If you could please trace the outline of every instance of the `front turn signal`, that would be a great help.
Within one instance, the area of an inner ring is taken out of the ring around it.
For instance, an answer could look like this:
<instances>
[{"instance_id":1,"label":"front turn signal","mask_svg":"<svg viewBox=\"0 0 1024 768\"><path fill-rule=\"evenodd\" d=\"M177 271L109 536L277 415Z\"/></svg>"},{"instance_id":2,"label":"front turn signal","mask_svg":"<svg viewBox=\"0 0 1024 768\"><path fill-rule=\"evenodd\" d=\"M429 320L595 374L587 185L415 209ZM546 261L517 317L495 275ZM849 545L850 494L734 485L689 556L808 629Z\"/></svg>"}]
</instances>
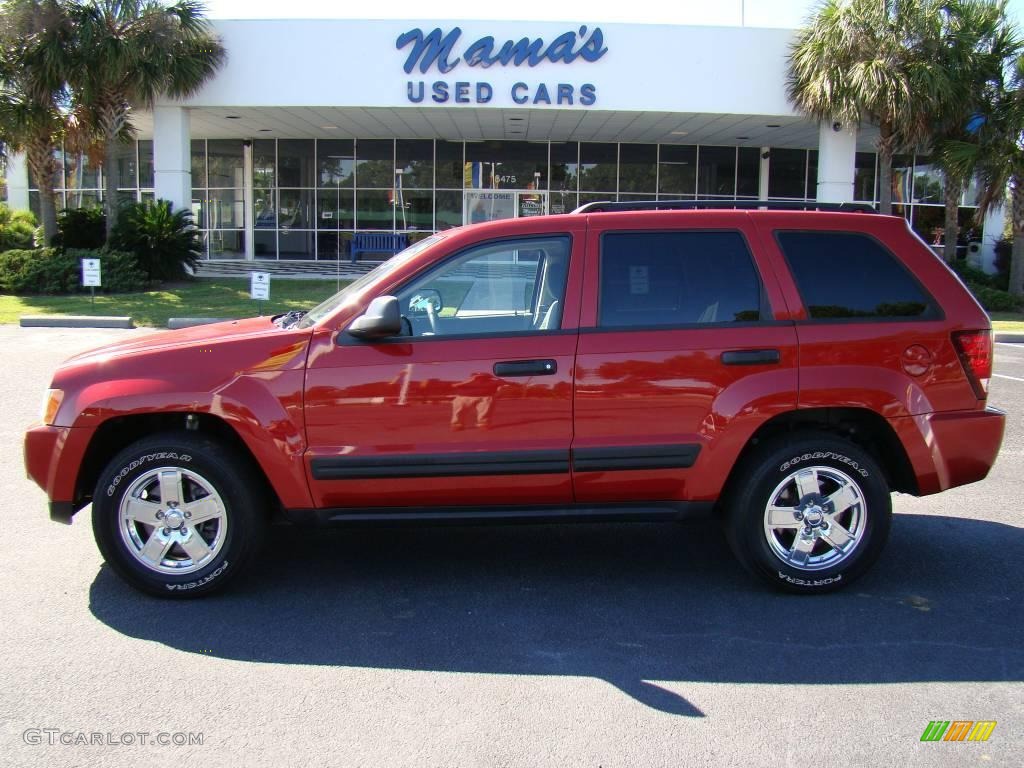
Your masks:
<instances>
[{"instance_id":1,"label":"front turn signal","mask_svg":"<svg viewBox=\"0 0 1024 768\"><path fill-rule=\"evenodd\" d=\"M47 389L45 396L42 411L42 418L45 425L52 425L56 419L57 414L64 397L64 391L59 389Z\"/></svg>"}]
</instances>

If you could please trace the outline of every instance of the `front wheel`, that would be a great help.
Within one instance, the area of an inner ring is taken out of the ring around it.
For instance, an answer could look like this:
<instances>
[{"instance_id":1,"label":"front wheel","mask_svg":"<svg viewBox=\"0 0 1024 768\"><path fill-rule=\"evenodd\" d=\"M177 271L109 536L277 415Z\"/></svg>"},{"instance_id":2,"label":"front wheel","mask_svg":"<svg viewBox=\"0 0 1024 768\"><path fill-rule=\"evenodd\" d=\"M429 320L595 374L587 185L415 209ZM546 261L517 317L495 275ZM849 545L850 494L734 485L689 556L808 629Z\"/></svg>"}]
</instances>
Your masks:
<instances>
[{"instance_id":1,"label":"front wheel","mask_svg":"<svg viewBox=\"0 0 1024 768\"><path fill-rule=\"evenodd\" d=\"M213 442L187 433L160 435L140 441L125 449L101 471L93 497L92 521L95 540L105 560L128 583L141 591L164 597L193 597L219 590L253 557L261 542L265 517L254 474L247 465Z\"/></svg>"},{"instance_id":2,"label":"front wheel","mask_svg":"<svg viewBox=\"0 0 1024 768\"><path fill-rule=\"evenodd\" d=\"M878 558L888 536L891 520L891 499L887 481L873 458L859 446L830 434L821 433L767 444L742 466L737 482L743 486L732 489L726 501L726 532L733 551L746 568L781 590L800 593L820 593L843 587L864 573Z\"/></svg>"}]
</instances>

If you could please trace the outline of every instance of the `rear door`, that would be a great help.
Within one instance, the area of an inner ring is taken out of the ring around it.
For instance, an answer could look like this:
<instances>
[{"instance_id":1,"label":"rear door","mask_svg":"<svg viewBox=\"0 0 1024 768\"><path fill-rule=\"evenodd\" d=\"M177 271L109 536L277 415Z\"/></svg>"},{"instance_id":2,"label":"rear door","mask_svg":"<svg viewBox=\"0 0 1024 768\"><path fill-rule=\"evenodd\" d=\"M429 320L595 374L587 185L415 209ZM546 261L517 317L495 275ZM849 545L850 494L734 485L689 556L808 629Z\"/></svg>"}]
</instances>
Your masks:
<instances>
[{"instance_id":1,"label":"rear door","mask_svg":"<svg viewBox=\"0 0 1024 768\"><path fill-rule=\"evenodd\" d=\"M769 417L796 407L798 358L795 331L771 269L761 257L757 234L745 212L701 212L617 214L591 217L587 243L587 270L575 382L574 490L578 502L715 499L738 454L755 429Z\"/></svg>"}]
</instances>

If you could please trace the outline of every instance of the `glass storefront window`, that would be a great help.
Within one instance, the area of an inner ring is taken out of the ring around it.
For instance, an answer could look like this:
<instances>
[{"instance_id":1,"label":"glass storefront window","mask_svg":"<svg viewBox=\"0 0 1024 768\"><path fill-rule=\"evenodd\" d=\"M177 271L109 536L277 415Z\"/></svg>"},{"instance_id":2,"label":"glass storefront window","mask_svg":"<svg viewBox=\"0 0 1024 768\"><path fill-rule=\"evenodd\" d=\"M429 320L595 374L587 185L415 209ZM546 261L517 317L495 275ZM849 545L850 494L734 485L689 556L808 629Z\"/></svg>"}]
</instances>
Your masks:
<instances>
[{"instance_id":1,"label":"glass storefront window","mask_svg":"<svg viewBox=\"0 0 1024 768\"><path fill-rule=\"evenodd\" d=\"M317 228L322 230L331 229L354 229L354 194L352 190L322 189L317 192Z\"/></svg>"},{"instance_id":2,"label":"glass storefront window","mask_svg":"<svg viewBox=\"0 0 1024 768\"><path fill-rule=\"evenodd\" d=\"M240 188L244 187L243 164L243 140L233 140L208 140L207 145L207 157L209 180L207 185L211 188Z\"/></svg>"},{"instance_id":3,"label":"glass storefront window","mask_svg":"<svg viewBox=\"0 0 1024 768\"><path fill-rule=\"evenodd\" d=\"M913 163L912 156L906 155L895 155L892 161L892 194L893 212L904 216L904 206L912 201L912 175Z\"/></svg>"},{"instance_id":4,"label":"glass storefront window","mask_svg":"<svg viewBox=\"0 0 1024 768\"><path fill-rule=\"evenodd\" d=\"M772 148L769 160L769 198L793 198L804 199L806 195L807 165L807 151L799 149Z\"/></svg>"},{"instance_id":5,"label":"glass storefront window","mask_svg":"<svg viewBox=\"0 0 1024 768\"><path fill-rule=\"evenodd\" d=\"M206 140L191 140L191 181L194 187L201 188L207 187L206 164Z\"/></svg>"},{"instance_id":6,"label":"glass storefront window","mask_svg":"<svg viewBox=\"0 0 1024 768\"><path fill-rule=\"evenodd\" d=\"M854 200L861 201L873 202L877 199L876 188L876 153L858 152L855 157L854 190Z\"/></svg>"},{"instance_id":7,"label":"glass storefront window","mask_svg":"<svg viewBox=\"0 0 1024 768\"><path fill-rule=\"evenodd\" d=\"M737 197L757 198L759 194L760 172L760 159L761 149L749 147L739 147L738 154L737 187L736 193Z\"/></svg>"},{"instance_id":8,"label":"glass storefront window","mask_svg":"<svg viewBox=\"0 0 1024 768\"><path fill-rule=\"evenodd\" d=\"M654 198L657 187L657 159L658 153L656 144L621 144L619 152L619 181L618 188L620 192L635 193L649 193L645 196L649 199Z\"/></svg>"},{"instance_id":9,"label":"glass storefront window","mask_svg":"<svg viewBox=\"0 0 1024 768\"><path fill-rule=\"evenodd\" d=\"M278 189L278 226L282 229L310 229L314 227L313 218L313 189Z\"/></svg>"},{"instance_id":10,"label":"glass storefront window","mask_svg":"<svg viewBox=\"0 0 1024 768\"><path fill-rule=\"evenodd\" d=\"M394 226L394 219L393 192L389 190L365 190L359 189L356 194L356 228L362 230L392 230Z\"/></svg>"},{"instance_id":11,"label":"glass storefront window","mask_svg":"<svg viewBox=\"0 0 1024 768\"><path fill-rule=\"evenodd\" d=\"M120 188L137 188L138 185L136 147L135 141L130 143L118 143L114 149L115 160L114 175L116 186Z\"/></svg>"},{"instance_id":12,"label":"glass storefront window","mask_svg":"<svg viewBox=\"0 0 1024 768\"><path fill-rule=\"evenodd\" d=\"M464 173L464 146L462 142L454 142L437 140L436 145L436 184L438 188L462 189L464 185L463 179Z\"/></svg>"},{"instance_id":13,"label":"glass storefront window","mask_svg":"<svg viewBox=\"0 0 1024 768\"><path fill-rule=\"evenodd\" d=\"M698 197L708 197L723 196L733 198L736 192L735 178L736 174L736 147L706 146L701 145L698 149Z\"/></svg>"},{"instance_id":14,"label":"glass storefront window","mask_svg":"<svg viewBox=\"0 0 1024 768\"><path fill-rule=\"evenodd\" d=\"M278 141L277 158L277 186L282 187L311 187L315 186L314 177L314 140L303 140L282 139Z\"/></svg>"},{"instance_id":15,"label":"glass storefront window","mask_svg":"<svg viewBox=\"0 0 1024 768\"><path fill-rule=\"evenodd\" d=\"M555 192L576 192L578 183L579 146L577 142L562 142L550 144L550 191Z\"/></svg>"},{"instance_id":16,"label":"glass storefront window","mask_svg":"<svg viewBox=\"0 0 1024 768\"><path fill-rule=\"evenodd\" d=\"M929 204L944 204L944 175L939 168L931 163L931 157L918 155L915 158L913 188L913 202Z\"/></svg>"},{"instance_id":17,"label":"glass storefront window","mask_svg":"<svg viewBox=\"0 0 1024 768\"><path fill-rule=\"evenodd\" d=\"M660 149L659 182L659 193L672 197L694 197L696 190L697 160L697 147L693 145L662 145Z\"/></svg>"},{"instance_id":18,"label":"glass storefront window","mask_svg":"<svg viewBox=\"0 0 1024 768\"><path fill-rule=\"evenodd\" d=\"M618 149L618 144L580 143L580 191L602 191L614 193L617 189Z\"/></svg>"},{"instance_id":19,"label":"glass storefront window","mask_svg":"<svg viewBox=\"0 0 1024 768\"><path fill-rule=\"evenodd\" d=\"M430 190L402 190L400 196L396 197L395 218L395 230L433 230L434 212L434 193Z\"/></svg>"},{"instance_id":20,"label":"glass storefront window","mask_svg":"<svg viewBox=\"0 0 1024 768\"><path fill-rule=\"evenodd\" d=\"M485 189L546 189L548 153L547 144L520 141L467 142L465 153L464 183L466 188Z\"/></svg>"},{"instance_id":21,"label":"glass storefront window","mask_svg":"<svg viewBox=\"0 0 1024 768\"><path fill-rule=\"evenodd\" d=\"M138 143L139 165L139 184L140 188L154 188L155 182L153 152L153 142L150 140L140 140Z\"/></svg>"},{"instance_id":22,"label":"glass storefront window","mask_svg":"<svg viewBox=\"0 0 1024 768\"><path fill-rule=\"evenodd\" d=\"M403 171L403 183L405 187L425 189L432 189L434 185L434 173L433 140L397 140L395 144L395 168Z\"/></svg>"},{"instance_id":23,"label":"glass storefront window","mask_svg":"<svg viewBox=\"0 0 1024 768\"><path fill-rule=\"evenodd\" d=\"M549 193L549 214L556 214L570 213L578 206L577 199L577 193L573 192L557 191L553 191Z\"/></svg>"},{"instance_id":24,"label":"glass storefront window","mask_svg":"<svg viewBox=\"0 0 1024 768\"><path fill-rule=\"evenodd\" d=\"M461 226L463 218L463 193L459 191L436 191L436 230L442 230Z\"/></svg>"},{"instance_id":25,"label":"glass storefront window","mask_svg":"<svg viewBox=\"0 0 1024 768\"><path fill-rule=\"evenodd\" d=\"M205 228L212 229L231 229L244 227L244 212L243 189L215 189L209 191Z\"/></svg>"},{"instance_id":26,"label":"glass storefront window","mask_svg":"<svg viewBox=\"0 0 1024 768\"><path fill-rule=\"evenodd\" d=\"M268 188L276 186L276 142L272 140L255 140L253 144L252 154L253 158L253 182L255 188Z\"/></svg>"},{"instance_id":27,"label":"glass storefront window","mask_svg":"<svg viewBox=\"0 0 1024 768\"><path fill-rule=\"evenodd\" d=\"M207 194L205 189L192 188L192 193L191 210L193 217L193 223L200 229L207 229L206 218L206 214L207 202L206 198Z\"/></svg>"},{"instance_id":28,"label":"glass storefront window","mask_svg":"<svg viewBox=\"0 0 1024 768\"><path fill-rule=\"evenodd\" d=\"M73 190L98 189L102 187L100 176L99 167L91 163L87 155L81 153L79 154L65 153L64 159L66 178L66 189Z\"/></svg>"},{"instance_id":29,"label":"glass storefront window","mask_svg":"<svg viewBox=\"0 0 1024 768\"><path fill-rule=\"evenodd\" d=\"M356 140L356 184L358 188L388 189L395 186L394 145L392 140L374 140Z\"/></svg>"},{"instance_id":30,"label":"glass storefront window","mask_svg":"<svg viewBox=\"0 0 1024 768\"><path fill-rule=\"evenodd\" d=\"M317 161L318 175L317 184L321 187L346 187L351 188L354 184L354 173L355 165L354 142L350 140L318 140L317 145Z\"/></svg>"}]
</instances>

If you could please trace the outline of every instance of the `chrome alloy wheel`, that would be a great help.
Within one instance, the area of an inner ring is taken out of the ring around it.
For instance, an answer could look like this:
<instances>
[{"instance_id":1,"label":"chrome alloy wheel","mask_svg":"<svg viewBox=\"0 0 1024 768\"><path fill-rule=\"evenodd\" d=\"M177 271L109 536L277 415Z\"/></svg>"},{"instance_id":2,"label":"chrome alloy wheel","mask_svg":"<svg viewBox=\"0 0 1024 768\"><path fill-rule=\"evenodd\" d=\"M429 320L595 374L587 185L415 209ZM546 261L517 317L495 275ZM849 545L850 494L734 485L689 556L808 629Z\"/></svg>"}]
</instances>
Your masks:
<instances>
[{"instance_id":1,"label":"chrome alloy wheel","mask_svg":"<svg viewBox=\"0 0 1024 768\"><path fill-rule=\"evenodd\" d=\"M151 570L163 574L185 574L201 569L215 558L223 546L228 528L228 519L224 503L212 484L200 475L178 467L159 467L151 470L138 477L126 491L119 506L119 532L127 550L139 562Z\"/></svg>"},{"instance_id":2,"label":"chrome alloy wheel","mask_svg":"<svg viewBox=\"0 0 1024 768\"><path fill-rule=\"evenodd\" d=\"M867 509L864 493L850 476L832 467L816 466L801 469L787 476L773 491L764 514L764 534L773 553L785 564L802 571L816 571L834 567L850 556L864 538L866 529Z\"/></svg>"}]
</instances>

